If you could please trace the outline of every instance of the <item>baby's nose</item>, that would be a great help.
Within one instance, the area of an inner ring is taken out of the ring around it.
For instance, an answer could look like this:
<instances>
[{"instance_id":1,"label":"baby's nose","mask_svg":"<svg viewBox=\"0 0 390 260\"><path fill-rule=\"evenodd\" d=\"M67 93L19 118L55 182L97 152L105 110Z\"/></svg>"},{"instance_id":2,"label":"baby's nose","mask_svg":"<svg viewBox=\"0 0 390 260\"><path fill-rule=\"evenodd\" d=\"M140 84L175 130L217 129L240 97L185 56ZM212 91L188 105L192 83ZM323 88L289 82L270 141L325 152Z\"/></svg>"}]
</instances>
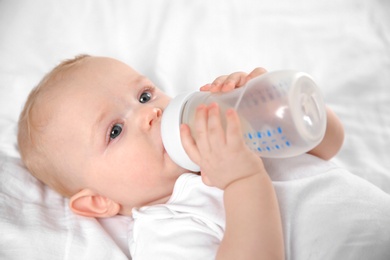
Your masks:
<instances>
[{"instance_id":1,"label":"baby's nose","mask_svg":"<svg viewBox=\"0 0 390 260\"><path fill-rule=\"evenodd\" d=\"M149 109L144 109L146 110L143 116L142 124L141 125L142 129L146 131L152 128L153 124L157 122L159 120L161 120L162 112L163 111L159 108L147 108Z\"/></svg>"}]
</instances>

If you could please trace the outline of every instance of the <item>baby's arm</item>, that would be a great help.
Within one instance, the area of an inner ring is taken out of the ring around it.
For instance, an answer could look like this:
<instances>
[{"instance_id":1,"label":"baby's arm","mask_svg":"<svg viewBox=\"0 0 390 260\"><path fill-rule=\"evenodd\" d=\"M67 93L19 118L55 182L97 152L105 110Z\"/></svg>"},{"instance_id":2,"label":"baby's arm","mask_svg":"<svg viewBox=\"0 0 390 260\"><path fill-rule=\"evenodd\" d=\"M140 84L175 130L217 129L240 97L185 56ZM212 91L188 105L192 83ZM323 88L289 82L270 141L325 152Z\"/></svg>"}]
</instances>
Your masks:
<instances>
[{"instance_id":1,"label":"baby's arm","mask_svg":"<svg viewBox=\"0 0 390 260\"><path fill-rule=\"evenodd\" d=\"M200 106L196 113L196 118L195 141L187 125L181 127L183 145L190 158L201 167L202 178L205 184L217 187L224 190L224 203L226 214L226 226L225 233L217 254L217 259L284 259L284 252L282 228L279 208L275 192L269 177L263 165L261 158L254 154L245 144L243 140L238 115L234 110L228 110L226 114L227 126L225 131L222 126L219 109L216 103L209 106Z\"/></svg>"},{"instance_id":2,"label":"baby's arm","mask_svg":"<svg viewBox=\"0 0 390 260\"><path fill-rule=\"evenodd\" d=\"M328 160L335 156L341 148L344 138L344 129L342 124L340 120L336 114L328 107L326 107L327 117L327 123L325 135L322 141L315 148L308 152L308 153L316 156L325 160Z\"/></svg>"},{"instance_id":3,"label":"baby's arm","mask_svg":"<svg viewBox=\"0 0 390 260\"><path fill-rule=\"evenodd\" d=\"M327 119L327 125L325 135L322 141L315 148L308 152L308 153L316 156L325 160L328 160L335 156L341 148L344 140L344 129L342 124L340 120L336 114L328 107L326 107ZM202 91L221 92L226 92L242 86L246 84L249 80L265 73L266 73L266 69L258 67L260 68L255 68L252 72L248 74L244 72L236 72L229 75L224 75L217 78L212 82L214 83L204 85L201 89Z\"/></svg>"}]
</instances>

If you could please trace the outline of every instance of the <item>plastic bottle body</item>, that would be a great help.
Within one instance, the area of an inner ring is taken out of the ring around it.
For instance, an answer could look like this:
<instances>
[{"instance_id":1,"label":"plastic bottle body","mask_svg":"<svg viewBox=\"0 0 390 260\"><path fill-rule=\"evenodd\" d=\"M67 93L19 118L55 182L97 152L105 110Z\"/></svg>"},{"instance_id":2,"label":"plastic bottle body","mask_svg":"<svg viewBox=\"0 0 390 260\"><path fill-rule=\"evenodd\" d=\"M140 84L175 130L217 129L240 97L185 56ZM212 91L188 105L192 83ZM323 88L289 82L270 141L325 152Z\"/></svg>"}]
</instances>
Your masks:
<instances>
[{"instance_id":1,"label":"plastic bottle body","mask_svg":"<svg viewBox=\"0 0 390 260\"><path fill-rule=\"evenodd\" d=\"M319 89L311 78L305 73L290 71L277 71L267 73L248 82L245 86L226 93L219 93L197 92L187 96L180 109L180 123L187 123L193 130L195 122L194 118L196 109L201 104L218 103L223 113L227 108L234 108L240 117L244 140L251 149L263 157L275 158L292 157L307 152L316 146L323 138L326 126L326 115L325 106ZM163 136L163 141L169 155L166 143Z\"/></svg>"}]
</instances>

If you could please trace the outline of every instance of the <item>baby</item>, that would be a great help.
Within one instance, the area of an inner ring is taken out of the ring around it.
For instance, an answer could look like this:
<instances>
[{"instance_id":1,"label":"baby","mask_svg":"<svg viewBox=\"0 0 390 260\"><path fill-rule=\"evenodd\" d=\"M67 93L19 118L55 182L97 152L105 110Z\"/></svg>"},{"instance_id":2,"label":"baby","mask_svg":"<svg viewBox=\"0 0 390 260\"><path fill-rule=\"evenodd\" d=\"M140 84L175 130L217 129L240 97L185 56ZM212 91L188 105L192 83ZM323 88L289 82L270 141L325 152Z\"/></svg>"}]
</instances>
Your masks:
<instances>
[{"instance_id":1,"label":"baby","mask_svg":"<svg viewBox=\"0 0 390 260\"><path fill-rule=\"evenodd\" d=\"M199 259L209 258L228 259L284 259L283 235L280 214L274 189L261 159L246 147L242 137L238 116L234 110L228 110L226 114L227 124L226 131L222 127L219 109L216 104L199 107L196 114L197 126L197 140L192 139L188 126L181 126L181 136L184 147L191 159L201 167L201 173L191 173L175 164L166 153L162 144L160 132L161 116L170 99L149 80L122 62L109 58L83 55L62 63L51 71L31 93L20 116L18 142L23 162L34 176L69 199L70 208L77 214L92 217L109 217L119 214L133 216L135 220L133 228L134 236L130 240L130 247L133 259L163 259L186 258L183 254ZM337 117L328 109L328 124L325 137L321 144L309 153L328 160L339 150L343 139L343 129ZM227 91L243 85L250 79L262 74L265 70L258 68L249 74L238 72L217 78L213 83L202 87L202 91ZM178 237L176 232L175 248L164 246L162 242L170 242L169 225L152 228L148 214L157 215L159 220L164 219L173 212L182 233L192 228L193 235ZM148 232L140 227L150 228L150 236L145 237ZM159 241L152 243L155 232ZM204 249L203 245L213 247L209 251ZM181 222L186 219L192 223Z\"/></svg>"}]
</instances>

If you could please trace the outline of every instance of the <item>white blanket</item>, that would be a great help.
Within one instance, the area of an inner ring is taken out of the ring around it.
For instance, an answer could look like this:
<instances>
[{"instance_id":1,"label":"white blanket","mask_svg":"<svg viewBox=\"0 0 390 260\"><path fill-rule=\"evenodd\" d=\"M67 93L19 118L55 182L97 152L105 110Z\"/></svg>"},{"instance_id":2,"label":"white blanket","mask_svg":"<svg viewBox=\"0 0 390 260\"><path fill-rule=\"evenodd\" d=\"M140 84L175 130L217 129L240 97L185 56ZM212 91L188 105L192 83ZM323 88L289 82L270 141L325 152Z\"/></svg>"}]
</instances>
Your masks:
<instances>
[{"instance_id":1,"label":"white blanket","mask_svg":"<svg viewBox=\"0 0 390 260\"><path fill-rule=\"evenodd\" d=\"M289 240L303 241L301 236L308 240L287 245L288 256L292 259L300 252L310 250L310 243L316 243L316 233L305 232L312 225L311 218L323 218L326 224L326 215L318 216L311 209L314 203L327 203L328 197L315 192L319 189L344 202L345 208L353 210L355 198L343 193L341 187L351 185L361 188L361 199L372 201L373 208L382 207L385 214L390 192L390 47L390 2L382 0L320 0L316 1L304 0L291 1L287 0L199 0L193 1L171 0L115 0L54 1L46 0L1 0L0 5L0 229L2 233L0 240L0 259L127 259L129 255L126 245L126 234L129 218L119 216L113 219L97 221L76 216L68 210L66 201L31 177L21 165L16 147L16 123L24 102L31 88L58 62L81 53L115 57L127 63L148 77L171 95L196 89L220 75L239 70L248 71L259 65L271 70L288 69L301 70L311 74L320 87L327 103L340 117L345 126L346 138L343 150L332 160L363 179L353 184L342 176L320 181L307 177L305 186L299 186L299 211L281 202L282 210L286 216L300 211L307 221L284 222L293 227ZM375 228L383 227L382 231L390 233L383 219L374 218L367 209L366 220L371 218L376 227L365 224L353 216L335 231L343 243L348 243L348 237L364 237L365 241L376 241ZM382 244L368 244L366 252L374 259L389 259L385 253L375 256L375 249ZM336 251L328 259L343 259L346 252ZM337 249L330 236L323 248ZM390 238L378 232L380 243L390 243ZM304 176L295 173L294 178L303 180ZM333 185L339 190L332 193ZM295 181L289 180L289 186Z\"/></svg>"}]
</instances>

